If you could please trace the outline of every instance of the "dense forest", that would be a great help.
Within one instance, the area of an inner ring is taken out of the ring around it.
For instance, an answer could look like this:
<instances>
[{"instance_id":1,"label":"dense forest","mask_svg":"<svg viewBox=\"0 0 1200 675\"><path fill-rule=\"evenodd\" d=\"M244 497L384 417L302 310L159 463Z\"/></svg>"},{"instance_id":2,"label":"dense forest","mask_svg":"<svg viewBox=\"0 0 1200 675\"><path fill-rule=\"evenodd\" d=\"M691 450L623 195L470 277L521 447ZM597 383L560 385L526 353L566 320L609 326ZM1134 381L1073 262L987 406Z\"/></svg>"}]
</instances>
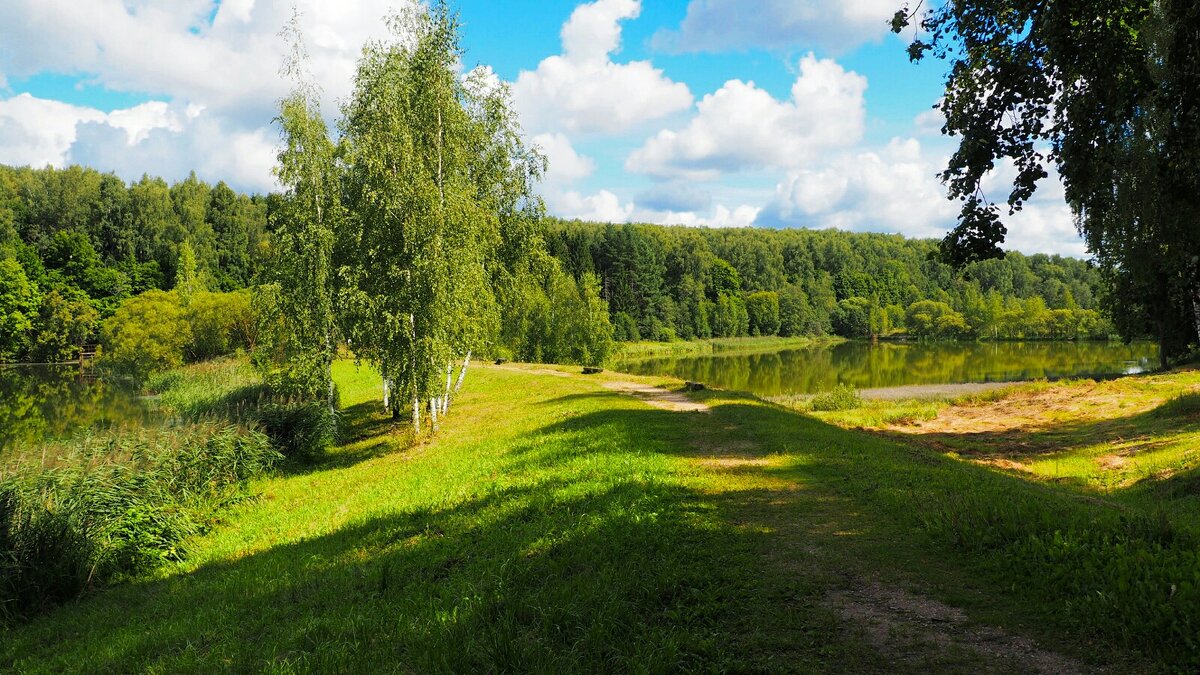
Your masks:
<instances>
[{"instance_id":1,"label":"dense forest","mask_svg":"<svg viewBox=\"0 0 1200 675\"><path fill-rule=\"evenodd\" d=\"M523 320L503 336L500 350L528 359L577 360L586 356L571 353L570 338L550 325L550 307L584 303L598 293L607 303L616 340L666 340L753 335L837 335L860 338L900 335L948 339L1067 339L1108 336L1112 326L1100 313L1101 277L1088 262L1058 256L1010 254L1003 259L975 262L959 273L936 258L937 242L891 235L805 230L735 230L585 223L546 219L541 235L563 271L543 289L540 316L523 303ZM128 185L113 175L79 167L37 169L0 167L0 360L55 361L74 358L80 346L104 339L103 325L126 303L125 314L136 322L171 311L170 304L187 304L159 332L184 357L198 357L255 342L248 293L231 293L263 282L279 198L238 194L223 182L211 186L193 176L173 185L149 176ZM203 333L204 316L212 324L218 315L235 317L234 324ZM172 291L198 301L182 303L158 291ZM134 342L138 350L153 348L154 336ZM111 338L123 327L110 320Z\"/></svg>"},{"instance_id":2,"label":"dense forest","mask_svg":"<svg viewBox=\"0 0 1200 675\"><path fill-rule=\"evenodd\" d=\"M975 263L959 273L936 258L937 242L892 235L807 230L719 229L633 225L622 226L553 221L545 232L551 253L574 275L598 274L619 340L664 340L755 335L840 335L852 339L902 334L925 338L1062 339L1108 336L1112 327L1099 313L1101 277L1086 261L1042 254L1027 256L1014 252L1004 258Z\"/></svg>"}]
</instances>

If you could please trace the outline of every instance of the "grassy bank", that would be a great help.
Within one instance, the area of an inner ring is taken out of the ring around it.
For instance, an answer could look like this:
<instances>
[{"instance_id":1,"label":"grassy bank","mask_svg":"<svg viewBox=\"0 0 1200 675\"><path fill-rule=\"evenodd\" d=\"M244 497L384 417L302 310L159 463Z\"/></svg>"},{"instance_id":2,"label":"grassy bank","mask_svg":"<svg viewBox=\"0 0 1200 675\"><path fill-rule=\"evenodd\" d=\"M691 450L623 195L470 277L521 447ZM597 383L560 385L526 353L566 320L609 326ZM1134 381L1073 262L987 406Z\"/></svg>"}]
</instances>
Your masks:
<instances>
[{"instance_id":1,"label":"grassy bank","mask_svg":"<svg viewBox=\"0 0 1200 675\"><path fill-rule=\"evenodd\" d=\"M764 337L722 338L669 342L651 342L647 341L619 343L619 347L614 358L615 361L626 360L710 355L715 353L736 352L770 351L789 348L801 348L828 345L844 342L844 338L834 337L788 337L766 336Z\"/></svg>"},{"instance_id":2,"label":"grassy bank","mask_svg":"<svg viewBox=\"0 0 1200 675\"><path fill-rule=\"evenodd\" d=\"M1197 548L1194 510L1164 513L1133 497L1144 481L1097 490L1009 473L890 437L850 430L754 398L720 391L694 394L709 412L675 412L644 385L679 383L614 374L586 377L572 369L489 367L475 369L437 439L412 439L405 424L394 428L379 409L376 375L339 362L336 373L343 399L343 443L310 468L253 482L264 498L237 506L211 531L188 540L191 555L138 584L117 587L8 631L0 643L0 667L35 672L87 667L121 671L204 672L216 670L330 671L795 671L1062 670L1104 663L1118 669L1186 668L1197 664ZM1150 412L1182 431L1195 424L1188 404L1148 404ZM1192 475L1182 471L1154 488L1187 504ZM1074 431L1086 436L1096 420L1082 420Z\"/></svg>"},{"instance_id":3,"label":"grassy bank","mask_svg":"<svg viewBox=\"0 0 1200 675\"><path fill-rule=\"evenodd\" d=\"M289 457L293 466L314 456L332 439L328 412L321 407L280 401L267 391L256 372L244 360L222 359L169 372L153 378L147 387L158 397L159 421L144 428L115 428L7 451L0 466L0 624L24 620L57 604L114 582L137 578L185 558L190 550L186 541L207 529L227 506L249 496L248 481L271 471Z\"/></svg>"}]
</instances>

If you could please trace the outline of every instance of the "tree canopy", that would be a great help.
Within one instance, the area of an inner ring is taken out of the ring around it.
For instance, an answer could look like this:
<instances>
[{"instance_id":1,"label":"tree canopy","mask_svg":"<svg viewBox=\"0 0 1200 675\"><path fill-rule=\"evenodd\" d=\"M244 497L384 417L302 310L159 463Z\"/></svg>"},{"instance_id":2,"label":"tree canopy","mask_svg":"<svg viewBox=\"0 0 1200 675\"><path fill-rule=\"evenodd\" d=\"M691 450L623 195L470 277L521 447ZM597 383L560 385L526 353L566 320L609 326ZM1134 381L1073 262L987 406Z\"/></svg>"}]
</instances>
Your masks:
<instances>
[{"instance_id":1,"label":"tree canopy","mask_svg":"<svg viewBox=\"0 0 1200 675\"><path fill-rule=\"evenodd\" d=\"M922 10L901 9L892 22L896 33L915 24L917 31L908 51L913 61L932 55L951 62L941 109L946 119L944 132L961 140L943 175L952 197L964 203L958 224L942 243L942 254L956 265L999 256L1006 233L998 206L982 192L981 182L1001 162L1011 162L1017 172L1006 201L1011 213L1021 208L1053 168L1060 174L1079 229L1109 283L1108 300L1119 329L1128 337L1153 329L1162 341L1164 357L1182 352L1200 325L1200 236L1195 217L1200 200L1200 46L1196 35L1200 9L1192 0L974 0L946 3Z\"/></svg>"}]
</instances>

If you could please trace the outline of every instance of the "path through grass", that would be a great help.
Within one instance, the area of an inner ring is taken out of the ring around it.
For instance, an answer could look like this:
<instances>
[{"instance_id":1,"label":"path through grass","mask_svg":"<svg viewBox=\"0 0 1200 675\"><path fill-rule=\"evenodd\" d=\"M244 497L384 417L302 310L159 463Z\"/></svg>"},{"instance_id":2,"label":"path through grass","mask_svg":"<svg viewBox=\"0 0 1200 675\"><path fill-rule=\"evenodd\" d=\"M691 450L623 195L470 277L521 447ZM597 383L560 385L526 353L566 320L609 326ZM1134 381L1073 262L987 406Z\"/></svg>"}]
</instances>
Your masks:
<instances>
[{"instance_id":1,"label":"path through grass","mask_svg":"<svg viewBox=\"0 0 1200 675\"><path fill-rule=\"evenodd\" d=\"M412 443L406 423L395 427L380 412L374 374L338 363L346 442L320 466L260 482L261 497L232 511L221 525L195 543L188 561L140 583L115 588L12 630L0 642L0 665L30 672L81 669L174 672L229 670L405 672L743 671L1065 670L1092 662L1187 664L1190 651L1148 643L1140 633L1122 636L1104 607L1083 606L1094 622L1064 609L1077 591L1028 582L1044 572L1028 543L1086 521L1103 534L1121 529L1121 510L865 433L849 431L746 396L717 392L694 394L710 411L686 412L657 408L604 381L678 388L679 382L614 374L560 377L491 367L475 370L437 440ZM1148 605L1144 627L1157 616L1192 622L1195 614ZM1154 539L1168 559L1192 544ZM1126 543L1148 542L1156 533L1128 526ZM1102 575L1080 583L1108 584Z\"/></svg>"}]
</instances>

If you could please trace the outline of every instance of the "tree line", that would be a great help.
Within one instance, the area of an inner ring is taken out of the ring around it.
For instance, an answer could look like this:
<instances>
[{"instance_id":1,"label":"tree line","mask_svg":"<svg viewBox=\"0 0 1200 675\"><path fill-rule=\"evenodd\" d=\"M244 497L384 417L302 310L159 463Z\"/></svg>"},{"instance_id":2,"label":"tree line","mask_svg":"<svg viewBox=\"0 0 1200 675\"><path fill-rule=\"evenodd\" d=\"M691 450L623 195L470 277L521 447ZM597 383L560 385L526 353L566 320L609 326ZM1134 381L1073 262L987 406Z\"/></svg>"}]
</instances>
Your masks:
<instances>
[{"instance_id":1,"label":"tree line","mask_svg":"<svg viewBox=\"0 0 1200 675\"><path fill-rule=\"evenodd\" d=\"M239 194L223 182L211 186L192 175L172 185L150 175L128 185L116 176L81 167L31 169L0 166L0 360L59 361L75 358L81 346L99 341L102 322L114 315L123 302L152 290L169 291L186 275L185 286L198 291L228 292L253 285L263 270L270 206L278 198ZM191 269L181 276L181 263Z\"/></svg>"},{"instance_id":2,"label":"tree line","mask_svg":"<svg viewBox=\"0 0 1200 675\"><path fill-rule=\"evenodd\" d=\"M1004 258L976 262L960 271L940 261L937 242L893 235L806 230L722 229L606 224L553 220L546 226L549 251L577 278L593 276L600 280L602 297L607 301L618 340L664 340L767 335L793 336L834 334L853 339L902 335L938 339L1071 339L1108 337L1114 328L1101 312L1105 288L1099 271L1086 261L1054 255L1010 253Z\"/></svg>"}]
</instances>

